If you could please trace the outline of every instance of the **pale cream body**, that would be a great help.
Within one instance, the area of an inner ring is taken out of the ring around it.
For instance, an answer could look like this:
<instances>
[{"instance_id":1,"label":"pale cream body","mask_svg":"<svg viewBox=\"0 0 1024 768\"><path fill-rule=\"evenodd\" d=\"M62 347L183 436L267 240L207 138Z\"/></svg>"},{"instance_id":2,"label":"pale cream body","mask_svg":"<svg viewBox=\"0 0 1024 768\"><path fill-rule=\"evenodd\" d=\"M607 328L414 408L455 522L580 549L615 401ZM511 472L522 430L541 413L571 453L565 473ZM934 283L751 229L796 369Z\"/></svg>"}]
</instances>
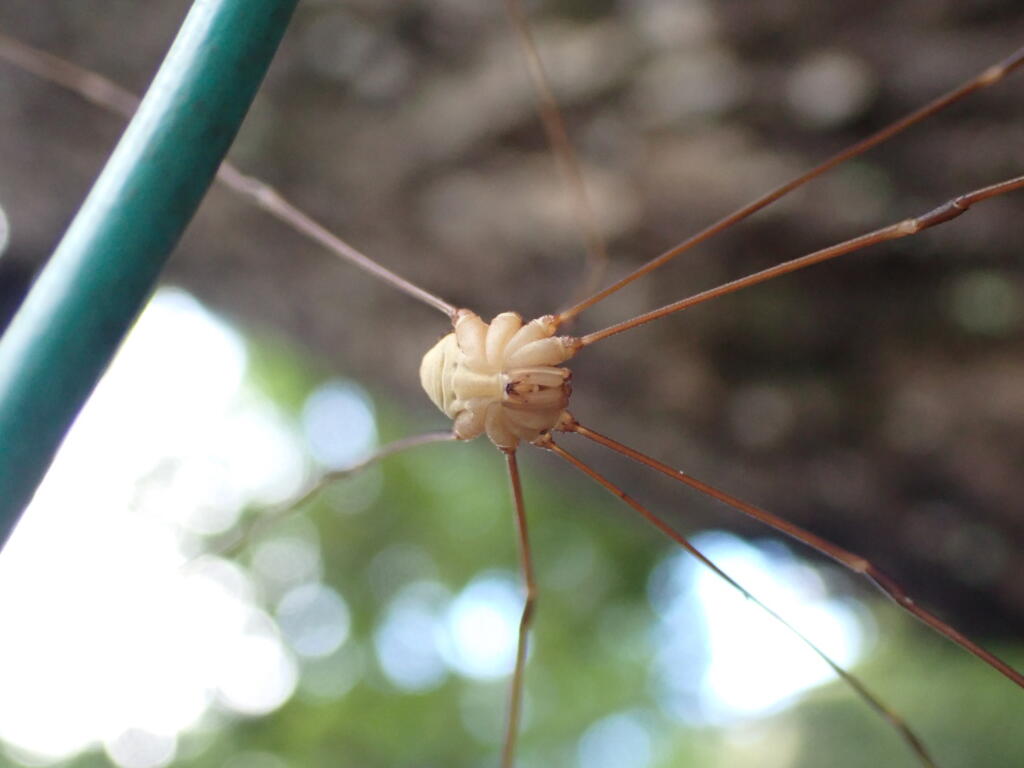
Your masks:
<instances>
[{"instance_id":1,"label":"pale cream body","mask_svg":"<svg viewBox=\"0 0 1024 768\"><path fill-rule=\"evenodd\" d=\"M454 434L461 439L471 439L483 433L500 449L514 449L520 440L532 442L554 427L564 412L569 400L571 372L559 366L576 352L569 338L553 336L555 325L551 316L539 318L524 325L519 315L509 312L498 314L489 325L473 312L461 310L455 324L455 330L444 337L424 356L420 371L421 383L430 398L454 423Z\"/></svg>"}]
</instances>

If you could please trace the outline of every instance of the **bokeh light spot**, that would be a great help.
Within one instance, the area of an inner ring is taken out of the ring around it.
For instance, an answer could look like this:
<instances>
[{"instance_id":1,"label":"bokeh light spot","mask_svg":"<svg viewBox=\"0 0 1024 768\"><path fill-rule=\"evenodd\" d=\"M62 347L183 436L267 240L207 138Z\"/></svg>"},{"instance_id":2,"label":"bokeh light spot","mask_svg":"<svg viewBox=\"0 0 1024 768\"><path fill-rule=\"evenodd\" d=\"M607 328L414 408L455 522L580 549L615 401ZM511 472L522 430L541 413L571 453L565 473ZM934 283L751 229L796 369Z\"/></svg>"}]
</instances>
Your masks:
<instances>
[{"instance_id":1,"label":"bokeh light spot","mask_svg":"<svg viewBox=\"0 0 1024 768\"><path fill-rule=\"evenodd\" d=\"M604 718L591 725L581 738L578 747L578 763L581 768L645 768L651 764L652 751L650 734L640 718L632 713L619 713Z\"/></svg>"},{"instance_id":2,"label":"bokeh light spot","mask_svg":"<svg viewBox=\"0 0 1024 768\"><path fill-rule=\"evenodd\" d=\"M365 457L376 445L377 433L371 402L363 390L352 383L337 381L331 381L321 386L309 395L303 407L302 420L304 431L314 458L328 468L335 469L348 466Z\"/></svg>"},{"instance_id":3,"label":"bokeh light spot","mask_svg":"<svg viewBox=\"0 0 1024 768\"><path fill-rule=\"evenodd\" d=\"M294 687L295 670L272 621L256 608L256 592L247 573L237 565L211 556L193 560L199 535L223 530L235 520L242 506L291 493L303 472L297 436L277 408L247 385L247 352L243 338L182 290L162 289L152 299L71 429L44 480L0 558L0 609L5 629L0 641L0 735L13 751L52 761L104 743L113 761L126 768L163 765L174 758L178 734L197 726L219 693L223 703L241 712L265 713L285 702Z\"/></svg>"},{"instance_id":4,"label":"bokeh light spot","mask_svg":"<svg viewBox=\"0 0 1024 768\"><path fill-rule=\"evenodd\" d=\"M329 656L304 660L299 684L301 692L317 699L332 700L342 697L357 684L363 675L365 667L365 652L361 647L349 642Z\"/></svg>"},{"instance_id":5,"label":"bokeh light spot","mask_svg":"<svg viewBox=\"0 0 1024 768\"><path fill-rule=\"evenodd\" d=\"M674 554L655 570L651 582L651 603L663 620L655 635L657 654L653 672L655 689L665 711L687 722L724 724L739 718L771 713L803 691L836 677L829 667L791 632L706 568L682 554ZM856 609L848 603L828 598L824 583L816 572L793 557L782 547L758 548L728 533L708 532L691 538L693 544L738 582L793 625L841 665L850 666L859 656L863 635Z\"/></svg>"},{"instance_id":6,"label":"bokeh light spot","mask_svg":"<svg viewBox=\"0 0 1024 768\"><path fill-rule=\"evenodd\" d=\"M348 608L340 594L324 584L312 583L298 586L286 594L278 604L277 619L283 633L297 654L307 657L321 657L328 656L340 647L347 639L350 627L350 616Z\"/></svg>"},{"instance_id":7,"label":"bokeh light spot","mask_svg":"<svg viewBox=\"0 0 1024 768\"><path fill-rule=\"evenodd\" d=\"M105 750L112 761L122 768L161 768L172 762L177 750L177 739L173 736L153 733L137 729L129 729L105 744Z\"/></svg>"},{"instance_id":8,"label":"bokeh light spot","mask_svg":"<svg viewBox=\"0 0 1024 768\"><path fill-rule=\"evenodd\" d=\"M248 631L234 639L230 645L225 647L225 653L221 660L218 685L223 702L233 709L243 714L256 715L268 713L281 706L292 694L297 684L298 672L296 664L281 642L269 617L260 614L254 616L248 623Z\"/></svg>"},{"instance_id":9,"label":"bokeh light spot","mask_svg":"<svg viewBox=\"0 0 1024 768\"><path fill-rule=\"evenodd\" d=\"M378 660L384 674L396 687L412 692L422 692L439 686L447 676L447 669L436 644L443 613L448 601L448 593L443 586L435 582L416 582L402 589L391 601L374 637Z\"/></svg>"},{"instance_id":10,"label":"bokeh light spot","mask_svg":"<svg viewBox=\"0 0 1024 768\"><path fill-rule=\"evenodd\" d=\"M452 601L447 614L446 628L449 641L445 646L445 658L452 668L466 676L485 679L508 675L514 669L519 620L522 608L521 590L511 576L491 572L475 579Z\"/></svg>"}]
</instances>

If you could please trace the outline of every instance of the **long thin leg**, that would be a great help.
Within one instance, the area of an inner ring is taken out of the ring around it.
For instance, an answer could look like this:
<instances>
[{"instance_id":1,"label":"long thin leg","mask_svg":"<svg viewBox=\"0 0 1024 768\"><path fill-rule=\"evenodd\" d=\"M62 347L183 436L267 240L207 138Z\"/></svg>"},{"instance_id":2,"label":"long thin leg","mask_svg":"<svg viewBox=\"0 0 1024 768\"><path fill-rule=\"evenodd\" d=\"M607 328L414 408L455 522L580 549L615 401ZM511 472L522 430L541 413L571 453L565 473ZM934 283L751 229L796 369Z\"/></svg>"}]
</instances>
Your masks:
<instances>
[{"instance_id":1,"label":"long thin leg","mask_svg":"<svg viewBox=\"0 0 1024 768\"><path fill-rule=\"evenodd\" d=\"M522 490L515 449L504 449L515 508L521 571L526 592L519 628L515 667L509 695L506 730L501 763L502 768L513 768L520 721L528 636L536 606L537 588L535 580Z\"/></svg>"},{"instance_id":2,"label":"long thin leg","mask_svg":"<svg viewBox=\"0 0 1024 768\"><path fill-rule=\"evenodd\" d=\"M559 314L556 319L560 323L572 318L643 276L662 266L684 252L716 235L840 164L858 156L947 107L959 101L970 94L996 84L1024 64L1024 48L1020 48L1009 56L953 90L937 98L923 107L833 156L804 174L785 183L721 219L653 259L608 287Z\"/></svg>"},{"instance_id":3,"label":"long thin leg","mask_svg":"<svg viewBox=\"0 0 1024 768\"><path fill-rule=\"evenodd\" d=\"M574 432L634 460L723 503L815 549L851 571L864 577L895 603L940 634L994 668L1019 686L1024 687L1024 676L1006 663L965 636L954 628L914 602L900 586L864 557L854 554L792 523L690 476L640 452L575 422L568 422L561 428L565 431Z\"/></svg>"},{"instance_id":4,"label":"long thin leg","mask_svg":"<svg viewBox=\"0 0 1024 768\"><path fill-rule=\"evenodd\" d=\"M870 707L891 725L914 753L924 767L934 768L935 764L922 741L904 721L875 695L855 676L843 668L802 633L780 615L753 595L695 547L690 541L673 529L659 517L601 474L559 446L548 434L535 444L553 452L621 499L641 515L651 524L687 551L718 576L795 635L817 655Z\"/></svg>"},{"instance_id":5,"label":"long thin leg","mask_svg":"<svg viewBox=\"0 0 1024 768\"><path fill-rule=\"evenodd\" d=\"M336 256L354 265L403 293L446 314L453 322L458 311L455 306L384 267L350 245L289 202L274 188L257 178L243 174L232 164L225 162L221 166L216 177L217 181L288 226L294 231L319 244Z\"/></svg>"},{"instance_id":6,"label":"long thin leg","mask_svg":"<svg viewBox=\"0 0 1024 768\"><path fill-rule=\"evenodd\" d=\"M217 173L216 180L235 193L273 216L296 232L324 247L336 256L356 266L396 289L444 313L454 320L457 308L377 263L332 233L294 206L272 187L259 179L244 174L229 162L225 161ZM140 102L136 96L107 78L0 33L0 58L28 72L77 94L88 101L123 117L131 118Z\"/></svg>"},{"instance_id":7,"label":"long thin leg","mask_svg":"<svg viewBox=\"0 0 1024 768\"><path fill-rule=\"evenodd\" d=\"M140 100L137 96L108 79L52 54L29 45L0 32L0 58L27 72L76 94L87 101L130 120L139 106Z\"/></svg>"},{"instance_id":8,"label":"long thin leg","mask_svg":"<svg viewBox=\"0 0 1024 768\"><path fill-rule=\"evenodd\" d=\"M552 90L520 0L505 0L506 11L518 35L531 79L537 96L538 111L549 143L572 197L576 222L582 236L587 253L587 268L584 282L580 289L580 296L588 296L596 290L604 276L609 259L605 243L596 222L592 207L589 202L579 163L569 138L561 112Z\"/></svg>"},{"instance_id":9,"label":"long thin leg","mask_svg":"<svg viewBox=\"0 0 1024 768\"><path fill-rule=\"evenodd\" d=\"M331 484L356 474L381 460L416 447L435 443L455 441L459 439L450 431L438 431L402 438L382 446L355 464L323 474L298 496L292 500L264 512L249 526L238 532L227 541L209 550L205 554L224 556L235 553L242 544L300 509Z\"/></svg>"},{"instance_id":10,"label":"long thin leg","mask_svg":"<svg viewBox=\"0 0 1024 768\"><path fill-rule=\"evenodd\" d=\"M708 301L827 260L884 242L914 235L924 230L949 221L963 214L975 204L994 197L1024 188L1024 176L1019 176L963 194L917 217L905 219L891 225L726 283L581 337L577 342L577 347L585 347L603 339Z\"/></svg>"}]
</instances>

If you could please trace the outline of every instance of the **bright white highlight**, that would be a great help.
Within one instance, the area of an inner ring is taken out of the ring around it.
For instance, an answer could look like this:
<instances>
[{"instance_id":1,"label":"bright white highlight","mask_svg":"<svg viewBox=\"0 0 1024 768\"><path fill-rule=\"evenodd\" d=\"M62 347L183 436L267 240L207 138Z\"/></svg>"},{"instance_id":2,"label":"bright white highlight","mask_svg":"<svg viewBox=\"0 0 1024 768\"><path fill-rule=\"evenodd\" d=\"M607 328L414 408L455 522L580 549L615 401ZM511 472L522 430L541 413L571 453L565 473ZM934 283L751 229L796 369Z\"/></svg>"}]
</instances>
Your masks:
<instances>
[{"instance_id":1,"label":"bright white highlight","mask_svg":"<svg viewBox=\"0 0 1024 768\"><path fill-rule=\"evenodd\" d=\"M105 745L106 751L111 760L124 768L161 768L173 760L177 750L177 739L173 736L150 733L135 729L124 732L111 742Z\"/></svg>"},{"instance_id":2,"label":"bright white highlight","mask_svg":"<svg viewBox=\"0 0 1024 768\"><path fill-rule=\"evenodd\" d=\"M456 671L465 676L484 679L494 679L510 674L514 669L519 623L523 600L521 591L511 577L504 574L489 573L474 579L453 601L447 612L446 626L448 641L443 648L446 661Z\"/></svg>"},{"instance_id":3,"label":"bright white highlight","mask_svg":"<svg viewBox=\"0 0 1024 768\"><path fill-rule=\"evenodd\" d=\"M391 601L375 634L375 645L380 666L390 681L398 687L411 691L425 691L441 685L450 670L466 677L487 680L498 679L511 673L514 667L519 619L522 608L521 592L513 578L505 573L485 572L474 579L453 599L440 583L424 581L415 582L401 589Z\"/></svg>"},{"instance_id":4,"label":"bright white highlight","mask_svg":"<svg viewBox=\"0 0 1024 768\"><path fill-rule=\"evenodd\" d=\"M442 585L434 582L416 582L402 589L391 601L377 630L374 639L379 664L385 675L396 687L412 692L432 690L444 682L448 672L437 646L437 637L440 618L448 599L448 593Z\"/></svg>"},{"instance_id":5,"label":"bright white highlight","mask_svg":"<svg viewBox=\"0 0 1024 768\"><path fill-rule=\"evenodd\" d=\"M256 606L250 576L234 564L211 557L186 565L196 548L195 534L223 531L234 523L242 504L270 504L297 491L305 468L294 432L273 406L245 385L246 353L242 339L182 291L164 290L152 300L76 423L0 560L0 737L15 751L35 761L56 760L100 744L121 768L159 768L175 759L178 733L195 726L215 702L238 713L270 712L290 697L298 671L273 621Z\"/></svg>"},{"instance_id":6,"label":"bright white highlight","mask_svg":"<svg viewBox=\"0 0 1024 768\"><path fill-rule=\"evenodd\" d=\"M363 390L351 383L332 381L323 385L309 395L303 407L302 422L305 435L314 458L328 468L337 469L352 465L372 451L377 442L377 431L371 403Z\"/></svg>"},{"instance_id":7,"label":"bright white highlight","mask_svg":"<svg viewBox=\"0 0 1024 768\"><path fill-rule=\"evenodd\" d=\"M233 710L250 715L260 715L269 713L284 704L294 691L297 682L298 670L295 661L284 652L273 622L264 614L255 614L232 644L231 653L223 656L216 676L221 701Z\"/></svg>"},{"instance_id":8,"label":"bright white highlight","mask_svg":"<svg viewBox=\"0 0 1024 768\"><path fill-rule=\"evenodd\" d=\"M679 553L662 562L652 578L651 599L662 620L655 639L659 649L654 673L662 704L675 716L695 723L725 723L737 717L762 715L777 709L802 692L835 678L830 668L788 630L692 558ZM860 655L863 631L852 606L828 597L821 577L780 548L769 553L722 532L710 532L692 538L694 545L751 592L807 636L842 666L850 666Z\"/></svg>"}]
</instances>

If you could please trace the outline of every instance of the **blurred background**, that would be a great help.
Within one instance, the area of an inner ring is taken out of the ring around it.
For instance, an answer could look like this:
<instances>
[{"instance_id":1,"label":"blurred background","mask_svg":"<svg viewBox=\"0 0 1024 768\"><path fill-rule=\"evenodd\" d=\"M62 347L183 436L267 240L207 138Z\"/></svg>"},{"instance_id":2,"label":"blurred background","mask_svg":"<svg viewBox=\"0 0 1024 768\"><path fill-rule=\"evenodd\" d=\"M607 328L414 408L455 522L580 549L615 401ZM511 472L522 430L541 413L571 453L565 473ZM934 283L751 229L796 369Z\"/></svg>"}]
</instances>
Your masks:
<instances>
[{"instance_id":1,"label":"blurred background","mask_svg":"<svg viewBox=\"0 0 1024 768\"><path fill-rule=\"evenodd\" d=\"M328 469L350 465L383 441L448 426L418 389L419 357L446 329L444 319L344 265L216 188L174 257L159 291L80 419L0 563L0 764L16 766L495 766L520 601L510 504L500 456L486 443L423 447L332 488L289 520L249 536L237 556L209 554ZM1024 267L1018 195L995 200L934 231L769 283L600 343L574 362L574 412L584 422L866 555L944 619L1024 666L1021 469L1024 465ZM1024 44L1024 10L1014 0L764 0L567 0L528 3L538 44L560 100L618 276L758 194L968 78ZM517 42L497 1L305 0L231 156L243 171L260 176L362 250L447 299L488 316L510 308L530 317L565 306L578 288L584 258L570 205L541 133ZM802 648L553 457L525 450L522 461L542 598L529 667L520 766L915 766L899 738ZM721 565L855 671L918 730L943 766L1020 766L1023 692L894 609L858 580L728 510L582 445L569 444L702 545ZM824 178L583 315L579 333L933 207L958 193L1022 173L1020 74ZM119 118L0 63L0 317L6 322L124 128ZM189 6L182 0L5 0L0 30L143 92Z\"/></svg>"}]
</instances>

